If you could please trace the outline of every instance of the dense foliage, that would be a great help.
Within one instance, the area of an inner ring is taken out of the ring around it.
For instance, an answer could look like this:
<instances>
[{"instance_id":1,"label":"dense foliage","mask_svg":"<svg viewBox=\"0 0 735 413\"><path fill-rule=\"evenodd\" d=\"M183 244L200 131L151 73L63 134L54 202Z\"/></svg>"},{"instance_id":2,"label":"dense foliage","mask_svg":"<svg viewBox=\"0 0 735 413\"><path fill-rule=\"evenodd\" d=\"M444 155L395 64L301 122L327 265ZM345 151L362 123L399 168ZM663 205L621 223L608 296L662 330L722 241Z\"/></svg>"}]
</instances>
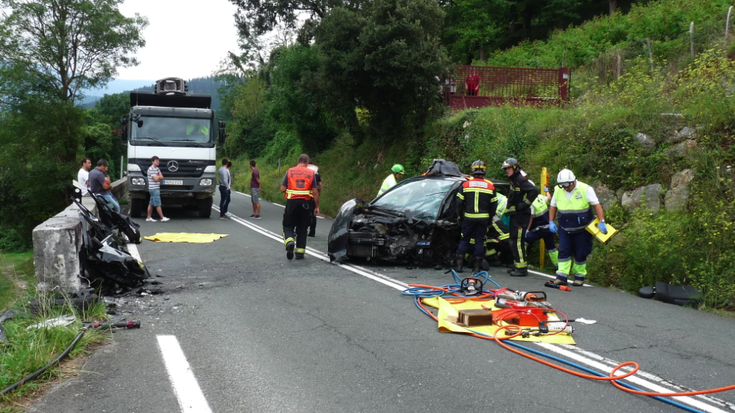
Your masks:
<instances>
[{"instance_id":1,"label":"dense foliage","mask_svg":"<svg viewBox=\"0 0 735 413\"><path fill-rule=\"evenodd\" d=\"M95 148L91 151L101 156L115 154L114 145L107 143L111 137L110 128L101 128L94 118L75 105L80 96L79 90L104 85L119 67L136 64L133 54L145 44L139 34L147 23L142 17L126 18L118 12L119 0L55 0L17 1L1 0L0 5L4 10L0 23L0 60L4 63L0 68L0 170L0 250L17 250L30 247L32 228L63 209L68 203L72 180L84 155L85 143Z\"/></svg>"}]
</instances>

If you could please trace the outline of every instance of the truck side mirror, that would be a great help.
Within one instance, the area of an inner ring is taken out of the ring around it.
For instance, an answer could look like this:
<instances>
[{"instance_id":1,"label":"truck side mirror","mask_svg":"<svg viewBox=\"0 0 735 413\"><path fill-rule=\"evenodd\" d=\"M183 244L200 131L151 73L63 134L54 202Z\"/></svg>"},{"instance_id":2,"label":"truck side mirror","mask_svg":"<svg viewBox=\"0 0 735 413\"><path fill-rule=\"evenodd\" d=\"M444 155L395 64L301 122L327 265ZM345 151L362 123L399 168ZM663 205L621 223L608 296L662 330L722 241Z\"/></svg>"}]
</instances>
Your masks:
<instances>
[{"instance_id":1,"label":"truck side mirror","mask_svg":"<svg viewBox=\"0 0 735 413\"><path fill-rule=\"evenodd\" d=\"M218 138L219 142L220 145L224 145L226 136L226 128L225 130L226 125L225 121L220 120L219 122L219 126L218 130L219 134Z\"/></svg>"},{"instance_id":2,"label":"truck side mirror","mask_svg":"<svg viewBox=\"0 0 735 413\"><path fill-rule=\"evenodd\" d=\"M121 120L121 140L124 145L127 141L128 125L128 121L127 117L123 117Z\"/></svg>"}]
</instances>

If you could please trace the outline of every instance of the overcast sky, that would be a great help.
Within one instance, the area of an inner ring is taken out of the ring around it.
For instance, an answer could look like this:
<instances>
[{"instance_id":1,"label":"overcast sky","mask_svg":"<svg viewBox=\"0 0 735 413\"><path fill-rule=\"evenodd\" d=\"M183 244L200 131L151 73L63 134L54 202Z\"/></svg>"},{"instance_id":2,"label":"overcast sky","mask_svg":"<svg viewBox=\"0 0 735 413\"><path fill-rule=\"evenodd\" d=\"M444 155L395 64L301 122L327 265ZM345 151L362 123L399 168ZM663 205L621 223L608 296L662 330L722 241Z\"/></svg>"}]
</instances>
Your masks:
<instances>
[{"instance_id":1,"label":"overcast sky","mask_svg":"<svg viewBox=\"0 0 735 413\"><path fill-rule=\"evenodd\" d=\"M118 79L135 80L153 80L169 77L178 77L186 79L209 76L216 70L220 61L226 57L228 51L237 52L237 31L234 25L235 6L227 0L125 0L120 6L120 13L131 18L136 13L148 18L150 25L142 32L147 45L138 51L137 58L140 64L134 67L118 69Z\"/></svg>"}]
</instances>

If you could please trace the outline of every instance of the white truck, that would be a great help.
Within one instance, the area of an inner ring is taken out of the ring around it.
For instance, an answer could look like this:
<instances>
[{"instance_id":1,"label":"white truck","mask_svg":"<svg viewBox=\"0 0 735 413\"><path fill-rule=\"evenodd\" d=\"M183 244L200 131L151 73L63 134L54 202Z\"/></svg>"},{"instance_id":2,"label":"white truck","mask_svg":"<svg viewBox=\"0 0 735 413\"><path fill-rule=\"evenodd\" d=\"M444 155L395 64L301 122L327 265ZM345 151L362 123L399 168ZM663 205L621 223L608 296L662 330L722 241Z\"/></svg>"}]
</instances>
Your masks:
<instances>
[{"instance_id":1,"label":"white truck","mask_svg":"<svg viewBox=\"0 0 735 413\"><path fill-rule=\"evenodd\" d=\"M211 215L213 197L216 191L216 145L225 143L225 122L217 120L211 107L211 95L187 94L189 85L181 78L167 78L156 81L155 92L130 91L130 111L122 120L122 141L127 144L127 162L128 195L131 217L139 217L147 208L149 198L147 172L153 156L160 157L159 167L165 179L160 183L161 199L164 206L179 205L197 210L200 217L207 218Z\"/></svg>"}]
</instances>

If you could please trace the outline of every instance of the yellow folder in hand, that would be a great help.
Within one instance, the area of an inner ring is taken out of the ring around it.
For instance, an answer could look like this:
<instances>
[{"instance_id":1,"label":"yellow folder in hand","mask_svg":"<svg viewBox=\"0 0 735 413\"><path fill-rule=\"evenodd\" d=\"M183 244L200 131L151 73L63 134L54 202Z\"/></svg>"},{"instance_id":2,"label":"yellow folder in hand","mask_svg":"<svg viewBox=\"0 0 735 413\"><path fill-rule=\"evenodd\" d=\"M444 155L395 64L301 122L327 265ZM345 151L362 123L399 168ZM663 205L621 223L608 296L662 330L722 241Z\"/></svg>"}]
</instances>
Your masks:
<instances>
[{"instance_id":1,"label":"yellow folder in hand","mask_svg":"<svg viewBox=\"0 0 735 413\"><path fill-rule=\"evenodd\" d=\"M603 243L605 243L618 231L612 227L609 223L606 223L607 230L607 234L602 233L597 226L599 223L599 219L595 217L595 220L586 227L586 230L594 236L598 240Z\"/></svg>"}]
</instances>

